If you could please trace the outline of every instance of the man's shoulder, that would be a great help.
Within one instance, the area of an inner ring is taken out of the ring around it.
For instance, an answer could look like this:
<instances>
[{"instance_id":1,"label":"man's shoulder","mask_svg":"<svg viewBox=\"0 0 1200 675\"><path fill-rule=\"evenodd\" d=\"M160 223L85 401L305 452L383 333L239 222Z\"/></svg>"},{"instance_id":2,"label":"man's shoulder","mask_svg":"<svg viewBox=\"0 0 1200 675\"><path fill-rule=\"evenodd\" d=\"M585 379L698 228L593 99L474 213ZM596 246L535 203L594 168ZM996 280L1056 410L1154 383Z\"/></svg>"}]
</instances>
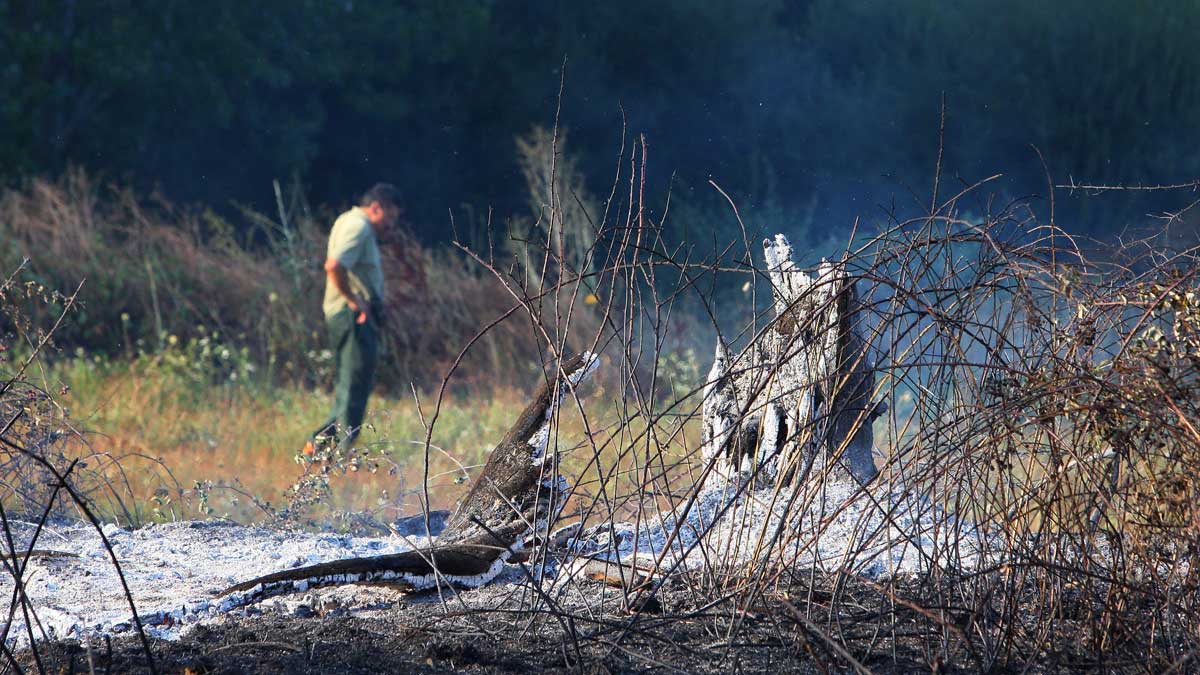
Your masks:
<instances>
[{"instance_id":1,"label":"man's shoulder","mask_svg":"<svg viewBox=\"0 0 1200 675\"><path fill-rule=\"evenodd\" d=\"M347 230L370 229L370 222L367 218L365 213L360 209L356 207L343 212L334 222L333 229L338 230Z\"/></svg>"},{"instance_id":2,"label":"man's shoulder","mask_svg":"<svg viewBox=\"0 0 1200 675\"><path fill-rule=\"evenodd\" d=\"M351 209L340 215L335 221L329 236L331 245L350 245L364 242L374 238L374 232L370 222L360 209Z\"/></svg>"}]
</instances>

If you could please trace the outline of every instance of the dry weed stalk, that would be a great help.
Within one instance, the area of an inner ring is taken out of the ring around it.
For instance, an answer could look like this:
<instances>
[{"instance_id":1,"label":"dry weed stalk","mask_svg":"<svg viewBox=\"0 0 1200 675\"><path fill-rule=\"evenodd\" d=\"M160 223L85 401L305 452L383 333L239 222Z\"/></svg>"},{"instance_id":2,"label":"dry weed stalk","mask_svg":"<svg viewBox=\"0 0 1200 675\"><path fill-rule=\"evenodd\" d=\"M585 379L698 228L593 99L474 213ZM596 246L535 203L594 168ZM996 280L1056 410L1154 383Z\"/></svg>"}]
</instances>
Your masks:
<instances>
[{"instance_id":1,"label":"dry weed stalk","mask_svg":"<svg viewBox=\"0 0 1200 675\"><path fill-rule=\"evenodd\" d=\"M61 313L49 328L32 335L20 329L32 326L12 309L12 296L20 292L15 271L0 287L0 300L6 315L18 330L17 338L28 340L30 351L18 364L0 360L0 459L4 478L0 480L0 563L14 585L0 637L0 651L5 659L5 668L23 672L20 663L10 648L10 630L17 612L22 612L28 646L38 673L49 673L37 642L55 640L60 636L48 635L37 618L37 608L25 592L25 581L32 556L51 515L73 510L96 530L120 580L150 672L157 672L154 658L119 560L96 514L96 503L103 498L123 509L129 492L111 482L104 471L86 467L89 460L102 464L113 458L93 452L83 458L68 459L64 452L66 436L73 436L82 447L91 447L84 435L69 425L52 393L31 383L25 376L68 315L75 309L80 288L62 300ZM32 521L32 530L17 537L9 510L14 510L12 516ZM0 334L0 356L11 351L10 341Z\"/></svg>"}]
</instances>

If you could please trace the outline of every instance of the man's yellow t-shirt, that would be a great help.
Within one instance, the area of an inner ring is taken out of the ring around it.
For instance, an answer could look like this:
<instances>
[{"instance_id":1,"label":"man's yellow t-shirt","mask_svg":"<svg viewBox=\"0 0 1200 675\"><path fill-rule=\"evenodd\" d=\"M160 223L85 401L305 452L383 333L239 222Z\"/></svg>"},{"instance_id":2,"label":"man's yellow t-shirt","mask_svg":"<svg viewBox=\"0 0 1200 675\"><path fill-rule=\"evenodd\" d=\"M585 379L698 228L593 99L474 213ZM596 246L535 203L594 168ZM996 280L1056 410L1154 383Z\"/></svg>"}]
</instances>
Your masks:
<instances>
[{"instance_id":1,"label":"man's yellow t-shirt","mask_svg":"<svg viewBox=\"0 0 1200 675\"><path fill-rule=\"evenodd\" d=\"M350 287L360 298L370 304L382 302L384 289L383 273L380 253L372 225L361 208L354 207L337 218L330 232L326 258L336 259L347 271ZM347 301L327 278L323 304L324 315L328 318L347 307Z\"/></svg>"}]
</instances>

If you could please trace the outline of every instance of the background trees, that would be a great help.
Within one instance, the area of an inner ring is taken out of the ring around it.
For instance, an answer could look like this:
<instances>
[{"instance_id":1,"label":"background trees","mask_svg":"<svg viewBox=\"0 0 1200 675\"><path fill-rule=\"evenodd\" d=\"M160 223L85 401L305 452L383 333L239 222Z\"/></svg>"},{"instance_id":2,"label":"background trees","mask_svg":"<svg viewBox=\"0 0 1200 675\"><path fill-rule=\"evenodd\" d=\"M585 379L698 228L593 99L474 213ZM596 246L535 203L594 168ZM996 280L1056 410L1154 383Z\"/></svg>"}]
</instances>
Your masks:
<instances>
[{"instance_id":1,"label":"background trees","mask_svg":"<svg viewBox=\"0 0 1200 675\"><path fill-rule=\"evenodd\" d=\"M1014 0L965 3L808 0L746 0L579 3L461 0L451 3L368 0L262 0L256 3L119 0L0 1L0 171L8 182L30 174L55 175L74 163L144 187L158 186L174 200L270 208L272 179L299 176L313 202L341 204L375 179L393 180L413 196L407 210L417 235L430 242L445 237L448 210L494 207L499 220L528 212L514 138L553 121L562 62L568 62L562 119L593 193L606 195L623 126L650 139L650 172L662 194L669 180L691 227L731 228L706 181L711 177L730 190L756 227L783 227L817 241L862 215L879 217L893 195L907 199L907 185L927 186L936 160L940 100L947 101L945 175L969 182L1002 171L1011 179L1001 189L1015 195L1044 190L1044 173L1031 144L1041 149L1055 178L1114 183L1171 182L1200 176L1195 120L1200 119L1200 55L1190 44L1200 29L1200 4L1105 0ZM1062 222L1078 231L1101 236L1153 211L1180 206L1162 195L1110 196L1094 200L1062 199Z\"/></svg>"}]
</instances>

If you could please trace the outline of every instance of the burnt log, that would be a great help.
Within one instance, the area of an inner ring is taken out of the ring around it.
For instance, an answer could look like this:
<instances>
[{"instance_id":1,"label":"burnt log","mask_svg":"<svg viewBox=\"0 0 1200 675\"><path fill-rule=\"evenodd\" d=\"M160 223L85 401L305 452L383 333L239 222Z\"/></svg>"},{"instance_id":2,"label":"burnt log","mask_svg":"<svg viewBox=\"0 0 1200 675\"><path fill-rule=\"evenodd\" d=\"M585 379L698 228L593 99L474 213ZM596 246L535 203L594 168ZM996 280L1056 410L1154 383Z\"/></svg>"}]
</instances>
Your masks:
<instances>
[{"instance_id":1,"label":"burnt log","mask_svg":"<svg viewBox=\"0 0 1200 675\"><path fill-rule=\"evenodd\" d=\"M486 465L449 518L444 530L431 546L391 555L344 559L277 572L233 585L221 592L223 610L247 604L281 593L306 590L314 586L360 583L388 584L416 592L444 585L473 588L491 581L515 555L522 554L530 544L546 540L566 501L569 485L558 473L557 455L551 444L551 426L567 394L593 372L600 362L597 355L587 352L565 361L555 375L540 386L529 404L490 455Z\"/></svg>"}]
</instances>

